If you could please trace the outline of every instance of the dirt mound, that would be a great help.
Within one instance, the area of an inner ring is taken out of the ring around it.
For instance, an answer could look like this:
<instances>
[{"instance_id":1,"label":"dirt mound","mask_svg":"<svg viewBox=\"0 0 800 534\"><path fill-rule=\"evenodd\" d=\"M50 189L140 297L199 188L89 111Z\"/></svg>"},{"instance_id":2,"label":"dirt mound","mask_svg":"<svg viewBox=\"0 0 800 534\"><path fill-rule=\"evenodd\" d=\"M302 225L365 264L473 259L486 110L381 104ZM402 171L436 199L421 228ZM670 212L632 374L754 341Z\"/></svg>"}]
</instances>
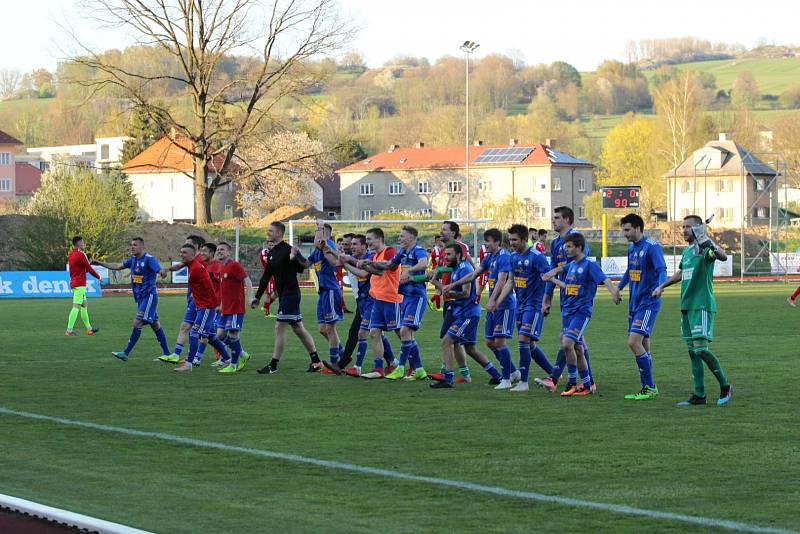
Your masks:
<instances>
[{"instance_id":1,"label":"dirt mound","mask_svg":"<svg viewBox=\"0 0 800 534\"><path fill-rule=\"evenodd\" d=\"M140 237L144 239L147 251L161 261L177 259L179 255L179 248L185 241L186 236L191 234L198 235L207 240L213 241L214 237L203 229L184 223L172 223L154 222L150 223L140 223L133 226L125 233L130 237ZM123 242L121 252L126 252L127 248Z\"/></svg>"}]
</instances>

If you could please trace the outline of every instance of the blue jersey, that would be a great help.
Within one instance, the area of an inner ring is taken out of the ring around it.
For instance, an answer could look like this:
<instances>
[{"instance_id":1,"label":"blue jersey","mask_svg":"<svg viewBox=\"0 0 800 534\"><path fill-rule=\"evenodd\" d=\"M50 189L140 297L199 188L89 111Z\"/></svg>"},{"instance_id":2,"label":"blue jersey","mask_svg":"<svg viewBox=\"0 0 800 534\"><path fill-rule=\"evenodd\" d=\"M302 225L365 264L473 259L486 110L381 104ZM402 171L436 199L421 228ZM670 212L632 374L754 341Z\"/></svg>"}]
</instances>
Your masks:
<instances>
[{"instance_id":1,"label":"blue jersey","mask_svg":"<svg viewBox=\"0 0 800 534\"><path fill-rule=\"evenodd\" d=\"M507 250L501 248L496 253L488 253L481 264L481 268L488 272L487 284L490 297L494 293L494 289L501 273L507 273L507 279L511 284L512 278L512 273L511 256ZM498 306L496 310L504 310L516 307L516 301L515 292L512 291Z\"/></svg>"},{"instance_id":2,"label":"blue jersey","mask_svg":"<svg viewBox=\"0 0 800 534\"><path fill-rule=\"evenodd\" d=\"M644 308L658 310L660 309L661 299L652 297L652 292L667 279L666 265L661 244L650 238L644 237L637 242L629 244L628 253L628 266L619 284L620 290L629 284L630 290L629 311L634 312Z\"/></svg>"},{"instance_id":3,"label":"blue jersey","mask_svg":"<svg viewBox=\"0 0 800 534\"><path fill-rule=\"evenodd\" d=\"M533 247L529 247L524 253L514 252L511 256L518 310L540 309L545 289L545 283L540 276L550 270L546 256Z\"/></svg>"},{"instance_id":4,"label":"blue jersey","mask_svg":"<svg viewBox=\"0 0 800 534\"><path fill-rule=\"evenodd\" d=\"M312 263L318 279L318 287L320 291L325 290L334 290L339 288L339 284L336 275L336 270L326 258L322 249L314 248L308 259ZM336 250L336 245L334 241L329 239L326 244L335 252Z\"/></svg>"},{"instance_id":5,"label":"blue jersey","mask_svg":"<svg viewBox=\"0 0 800 534\"><path fill-rule=\"evenodd\" d=\"M139 258L132 256L122 263L123 267L130 269L131 281L134 299L137 303L144 297L156 292L156 278L161 268L159 263L150 253L145 253Z\"/></svg>"},{"instance_id":6,"label":"blue jersey","mask_svg":"<svg viewBox=\"0 0 800 534\"><path fill-rule=\"evenodd\" d=\"M550 267L553 269L557 267L564 267L572 261L567 257L564 247L564 238L559 234L551 243ZM546 283L546 291L548 295L553 296L555 285L550 282ZM558 276L559 280L564 281L566 276L566 267ZM586 242L583 252L587 257L589 253L588 241ZM571 228L567 231L567 235L579 233L575 228ZM562 303L563 302L564 292L561 290Z\"/></svg>"},{"instance_id":7,"label":"blue jersey","mask_svg":"<svg viewBox=\"0 0 800 534\"><path fill-rule=\"evenodd\" d=\"M401 269L401 274L407 272L410 268L415 266L423 259L428 259L427 251L419 245L415 245L410 250L402 249L392 258L391 263L395 265L399 265ZM423 297L427 295L425 282L418 282L410 281L399 285L399 293L404 296ZM417 274L424 274L424 271L414 273Z\"/></svg>"},{"instance_id":8,"label":"blue jersey","mask_svg":"<svg viewBox=\"0 0 800 534\"><path fill-rule=\"evenodd\" d=\"M365 277L357 276L357 301L365 300L371 298L369 294L370 286L370 279L371 275L369 274ZM373 251L369 251L363 256L355 259L373 260L375 254Z\"/></svg>"},{"instance_id":9,"label":"blue jersey","mask_svg":"<svg viewBox=\"0 0 800 534\"><path fill-rule=\"evenodd\" d=\"M474 280L470 284L470 290L469 295L465 298L452 300L452 310L453 316L457 318L480 317L481 313L481 306L476 302L477 296L476 284ZM466 261L462 261L457 267L452 274L452 279L457 280L474 272L474 268ZM463 291L463 286L454 289L459 291Z\"/></svg>"},{"instance_id":10,"label":"blue jersey","mask_svg":"<svg viewBox=\"0 0 800 534\"><path fill-rule=\"evenodd\" d=\"M566 317L581 314L591 318L593 306L593 301L599 284L603 283L607 278L598 264L585 257L581 261L568 263L565 279L566 289L562 290L564 295L561 306L562 316Z\"/></svg>"}]
</instances>

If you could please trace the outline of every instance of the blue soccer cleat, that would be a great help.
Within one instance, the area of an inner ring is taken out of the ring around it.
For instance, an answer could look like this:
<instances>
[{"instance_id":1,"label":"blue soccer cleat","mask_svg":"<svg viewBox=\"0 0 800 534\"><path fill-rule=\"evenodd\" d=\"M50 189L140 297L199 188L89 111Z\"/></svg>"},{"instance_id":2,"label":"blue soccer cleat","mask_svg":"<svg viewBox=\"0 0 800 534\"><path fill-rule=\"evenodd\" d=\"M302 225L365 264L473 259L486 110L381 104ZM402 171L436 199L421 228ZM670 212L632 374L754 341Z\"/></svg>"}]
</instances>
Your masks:
<instances>
[{"instance_id":1,"label":"blue soccer cleat","mask_svg":"<svg viewBox=\"0 0 800 534\"><path fill-rule=\"evenodd\" d=\"M721 394L719 399L716 404L719 406L723 406L727 404L732 398L733 390L731 385L721 389Z\"/></svg>"},{"instance_id":2,"label":"blue soccer cleat","mask_svg":"<svg viewBox=\"0 0 800 534\"><path fill-rule=\"evenodd\" d=\"M123 361L127 361L128 359L128 355L124 352L112 352L112 355L118 359Z\"/></svg>"}]
</instances>

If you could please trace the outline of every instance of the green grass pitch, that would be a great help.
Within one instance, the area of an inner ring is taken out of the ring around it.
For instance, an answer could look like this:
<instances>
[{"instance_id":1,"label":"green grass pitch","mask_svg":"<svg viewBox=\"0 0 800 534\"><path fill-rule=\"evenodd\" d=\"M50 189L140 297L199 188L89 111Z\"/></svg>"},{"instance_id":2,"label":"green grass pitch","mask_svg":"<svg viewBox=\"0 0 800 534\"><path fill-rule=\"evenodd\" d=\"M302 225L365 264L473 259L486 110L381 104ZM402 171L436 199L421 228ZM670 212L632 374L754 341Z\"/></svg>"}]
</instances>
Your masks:
<instances>
[{"instance_id":1,"label":"green grass pitch","mask_svg":"<svg viewBox=\"0 0 800 534\"><path fill-rule=\"evenodd\" d=\"M538 389L522 395L492 390L483 372L472 365L475 383L450 390L430 390L427 383L397 383L305 374L308 359L298 341L291 336L278 375L264 376L255 373L271 356L273 320L251 312L245 321L244 342L254 358L243 373L222 376L210 370L208 356L200 369L181 375L151 360L159 353L153 334L146 329L129 362L116 361L109 352L124 348L134 310L131 297L108 297L90 300L91 318L102 331L95 337L64 338L68 300L0 301L4 318L0 407L77 420L505 488L786 529L800 527L800 434L793 376L797 365L796 310L786 305L787 285L718 285L717 341L713 345L736 391L728 407L675 408L691 391L689 360L678 332L678 292L670 288L657 322L653 341L654 371L662 396L653 402L623 401L623 394L638 390L638 373L626 344L626 307L615 307L601 287L587 335L600 395L568 400ZM156 532L542 532L572 530L607 532L709 532L711 527L469 491L265 458L0 414L0 492ZM418 337L428 369L439 366L438 315L429 311ZM158 309L171 344L186 301L180 296L163 296ZM558 318L546 320L543 347L552 360L557 347ZM315 296L304 294L303 311L308 329L315 329ZM715 381L707 371L707 389L711 402L719 396Z\"/></svg>"}]
</instances>

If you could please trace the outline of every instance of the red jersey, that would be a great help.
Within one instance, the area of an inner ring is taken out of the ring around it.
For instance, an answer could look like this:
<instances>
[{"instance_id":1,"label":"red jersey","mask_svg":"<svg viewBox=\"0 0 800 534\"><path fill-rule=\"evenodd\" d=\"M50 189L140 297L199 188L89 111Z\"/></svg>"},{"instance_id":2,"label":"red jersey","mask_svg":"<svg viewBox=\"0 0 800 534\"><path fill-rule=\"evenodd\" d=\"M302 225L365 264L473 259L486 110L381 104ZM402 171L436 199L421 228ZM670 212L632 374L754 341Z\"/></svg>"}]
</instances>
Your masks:
<instances>
[{"instance_id":1,"label":"red jersey","mask_svg":"<svg viewBox=\"0 0 800 534\"><path fill-rule=\"evenodd\" d=\"M230 260L226 263L221 265L221 287L220 285L221 312L223 315L236 314L245 314L244 280L248 275L240 263L234 260Z\"/></svg>"},{"instance_id":2,"label":"red jersey","mask_svg":"<svg viewBox=\"0 0 800 534\"><path fill-rule=\"evenodd\" d=\"M221 273L222 269L222 264L218 260L214 259L211 263L206 266L207 270L211 279L214 290L218 298L220 297L220 284L222 277Z\"/></svg>"},{"instance_id":3,"label":"red jersey","mask_svg":"<svg viewBox=\"0 0 800 534\"><path fill-rule=\"evenodd\" d=\"M188 265L188 283L197 309L214 309L218 306L219 302L206 266L202 259L198 254Z\"/></svg>"},{"instance_id":4,"label":"red jersey","mask_svg":"<svg viewBox=\"0 0 800 534\"><path fill-rule=\"evenodd\" d=\"M534 245L536 250L544 254L546 251L545 244L541 242L537 241Z\"/></svg>"},{"instance_id":5,"label":"red jersey","mask_svg":"<svg viewBox=\"0 0 800 534\"><path fill-rule=\"evenodd\" d=\"M260 259L262 266L263 270L267 270L267 259L271 249L263 248L260 253ZM270 294L275 292L275 281L274 276L271 276L268 281L267 289L267 293Z\"/></svg>"},{"instance_id":6,"label":"red jersey","mask_svg":"<svg viewBox=\"0 0 800 534\"><path fill-rule=\"evenodd\" d=\"M87 272L91 274L99 280L100 276L92 267L86 254L80 249L74 248L70 253L68 257L68 262L70 278L70 288L86 286L86 276Z\"/></svg>"},{"instance_id":7,"label":"red jersey","mask_svg":"<svg viewBox=\"0 0 800 534\"><path fill-rule=\"evenodd\" d=\"M482 264L485 257L487 253L487 250L485 244L482 244L479 250L479 264ZM477 281L478 285L485 286L487 281L488 276L489 272L483 272L479 277Z\"/></svg>"},{"instance_id":8,"label":"red jersey","mask_svg":"<svg viewBox=\"0 0 800 534\"><path fill-rule=\"evenodd\" d=\"M444 265L445 261L444 256L444 247L434 246L431 252L431 267L434 269L439 266Z\"/></svg>"}]
</instances>

